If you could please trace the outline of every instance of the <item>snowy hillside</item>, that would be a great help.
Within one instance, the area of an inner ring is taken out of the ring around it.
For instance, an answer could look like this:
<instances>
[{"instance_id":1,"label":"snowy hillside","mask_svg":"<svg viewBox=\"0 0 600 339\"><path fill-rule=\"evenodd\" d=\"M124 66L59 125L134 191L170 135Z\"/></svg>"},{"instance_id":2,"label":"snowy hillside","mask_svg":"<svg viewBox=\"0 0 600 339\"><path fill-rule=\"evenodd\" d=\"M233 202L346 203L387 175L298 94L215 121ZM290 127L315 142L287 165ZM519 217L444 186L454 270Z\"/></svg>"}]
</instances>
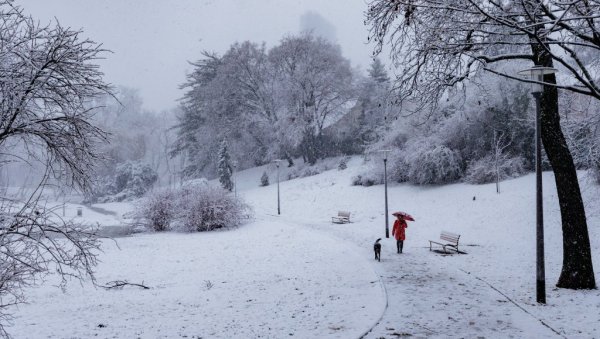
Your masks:
<instances>
[{"instance_id":1,"label":"snowy hillside","mask_svg":"<svg viewBox=\"0 0 600 339\"><path fill-rule=\"evenodd\" d=\"M133 286L116 289L93 288L90 284L70 283L64 293L50 284L28 290L30 303L17 308L13 326L7 330L17 338L85 338L89 337L146 338L252 338L256 337L343 338L449 337L530 338L564 337L575 338L600 337L600 291L557 290L554 286L560 272L562 252L559 210L551 172L544 174L545 201L547 306L539 306L535 301L535 234L534 177L530 175L501 183L501 194L497 194L494 185L478 186L459 184L437 187L418 187L405 184L391 184L389 190L390 212L400 210L412 214L417 221L409 223L403 254L395 254L395 240L385 238L383 186L363 187L350 185L352 176L363 171L363 158L353 158L346 170L333 169L315 176L280 182L281 215L277 217L277 189L275 167L255 168L236 174L237 191L255 210L255 220L232 231L191 234L142 234L105 241L97 276L99 286L119 279L148 286L148 290ZM600 271L600 222L596 188L582 183L588 204L588 220L596 273ZM461 234L460 245L467 254L446 256L429 251L429 240L435 240L443 230ZM84 211L84 215L106 226L116 226L131 205L123 203L101 204L107 218ZM340 210L351 211L351 224L331 224L331 218ZM379 237L383 238L382 262L373 261L372 244ZM271 186L259 187L262 171L268 171ZM287 168L281 168L280 178L286 178Z\"/></svg>"}]
</instances>

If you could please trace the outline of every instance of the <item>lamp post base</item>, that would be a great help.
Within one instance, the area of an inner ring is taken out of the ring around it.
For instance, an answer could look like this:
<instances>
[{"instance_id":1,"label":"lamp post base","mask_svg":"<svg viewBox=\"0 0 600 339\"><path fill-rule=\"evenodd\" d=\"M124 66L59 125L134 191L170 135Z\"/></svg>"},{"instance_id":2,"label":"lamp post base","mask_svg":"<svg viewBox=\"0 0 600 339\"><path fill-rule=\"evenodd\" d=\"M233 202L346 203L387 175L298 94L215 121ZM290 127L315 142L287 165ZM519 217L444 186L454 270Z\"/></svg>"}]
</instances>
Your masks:
<instances>
[{"instance_id":1,"label":"lamp post base","mask_svg":"<svg viewBox=\"0 0 600 339\"><path fill-rule=\"evenodd\" d=\"M537 280L536 282L536 286L537 302L542 304L546 304L545 282L545 280Z\"/></svg>"}]
</instances>

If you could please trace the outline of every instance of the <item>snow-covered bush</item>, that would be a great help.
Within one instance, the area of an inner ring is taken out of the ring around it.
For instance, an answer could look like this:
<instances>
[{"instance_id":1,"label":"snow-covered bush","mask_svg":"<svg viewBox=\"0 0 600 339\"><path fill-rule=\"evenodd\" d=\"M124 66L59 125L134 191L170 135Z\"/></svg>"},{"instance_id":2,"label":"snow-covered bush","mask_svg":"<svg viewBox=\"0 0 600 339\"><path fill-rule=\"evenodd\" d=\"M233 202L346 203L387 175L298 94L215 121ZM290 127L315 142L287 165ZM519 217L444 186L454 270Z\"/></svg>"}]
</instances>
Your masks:
<instances>
[{"instance_id":1,"label":"snow-covered bush","mask_svg":"<svg viewBox=\"0 0 600 339\"><path fill-rule=\"evenodd\" d=\"M128 161L118 165L113 176L101 178L97 181L92 194L88 199L93 202L119 202L141 197L149 190L150 190L158 178L157 173L149 165L139 162Z\"/></svg>"},{"instance_id":2,"label":"snow-covered bush","mask_svg":"<svg viewBox=\"0 0 600 339\"><path fill-rule=\"evenodd\" d=\"M383 173L381 173L370 171L371 172L364 173L353 177L352 180L352 185L359 186L363 186L367 187L375 185L383 184L384 180Z\"/></svg>"},{"instance_id":3,"label":"snow-covered bush","mask_svg":"<svg viewBox=\"0 0 600 339\"><path fill-rule=\"evenodd\" d=\"M372 166L366 171L352 178L352 185L366 186L366 187L374 185L384 184L384 164L382 159L378 158L371 158ZM394 151L388 155L387 166L387 176L388 182L407 182L407 174L408 169L404 160L405 156L403 151Z\"/></svg>"},{"instance_id":4,"label":"snow-covered bush","mask_svg":"<svg viewBox=\"0 0 600 339\"><path fill-rule=\"evenodd\" d=\"M160 231L176 229L193 232L198 231L209 231L214 229L235 227L239 225L250 217L250 209L242 200L232 195L223 188L216 188L205 184L205 180L196 180L177 189L152 192L138 206L135 215L141 224L156 231Z\"/></svg>"},{"instance_id":5,"label":"snow-covered bush","mask_svg":"<svg viewBox=\"0 0 600 339\"><path fill-rule=\"evenodd\" d=\"M407 146L404 159L409 166L408 175L408 181L414 184L422 185L429 184L444 184L454 182L461 178L463 171L463 159L459 153L445 146L438 140L434 138L429 138L416 141Z\"/></svg>"},{"instance_id":6,"label":"snow-covered bush","mask_svg":"<svg viewBox=\"0 0 600 339\"><path fill-rule=\"evenodd\" d=\"M303 163L299 164L289 171L287 175L287 179L289 180L317 175L330 169L334 168L335 164L330 162L323 161L313 165L311 165L308 163Z\"/></svg>"},{"instance_id":7,"label":"snow-covered bush","mask_svg":"<svg viewBox=\"0 0 600 339\"><path fill-rule=\"evenodd\" d=\"M175 198L176 198L173 191L167 189L154 192L148 195L141 203L139 207L139 214L149 221L147 226L155 231L164 231L168 230L176 214Z\"/></svg>"},{"instance_id":8,"label":"snow-covered bush","mask_svg":"<svg viewBox=\"0 0 600 339\"><path fill-rule=\"evenodd\" d=\"M409 180L408 174L410 169L410 165L406 159L406 155L404 151L392 153L388 161L388 180L397 182L401 183Z\"/></svg>"},{"instance_id":9,"label":"snow-covered bush","mask_svg":"<svg viewBox=\"0 0 600 339\"><path fill-rule=\"evenodd\" d=\"M248 208L241 200L230 194L224 189L207 186L205 187L197 186L184 188L179 192L177 218L184 230L191 231L210 231L215 229L235 227L240 225L243 221L249 217Z\"/></svg>"},{"instance_id":10,"label":"snow-covered bush","mask_svg":"<svg viewBox=\"0 0 600 339\"><path fill-rule=\"evenodd\" d=\"M348 157L342 157L338 165L338 170L345 170L347 167L347 163L349 159Z\"/></svg>"},{"instance_id":11,"label":"snow-covered bush","mask_svg":"<svg viewBox=\"0 0 600 339\"><path fill-rule=\"evenodd\" d=\"M496 162L494 156L488 156L481 159L471 162L467 168L464 180L469 183L474 184L482 184L495 182L497 178L500 180L517 177L525 173L526 172L525 161L522 157L509 158L503 157L498 158L498 164L496 169Z\"/></svg>"},{"instance_id":12,"label":"snow-covered bush","mask_svg":"<svg viewBox=\"0 0 600 339\"><path fill-rule=\"evenodd\" d=\"M117 166L115 178L115 187L118 192L125 192L127 196L140 197L149 190L156 181L158 177L156 172L147 164L136 162L131 162L129 161Z\"/></svg>"},{"instance_id":13,"label":"snow-covered bush","mask_svg":"<svg viewBox=\"0 0 600 339\"><path fill-rule=\"evenodd\" d=\"M260 179L260 185L261 187L268 186L269 184L269 178L266 172L267 171L264 171Z\"/></svg>"}]
</instances>

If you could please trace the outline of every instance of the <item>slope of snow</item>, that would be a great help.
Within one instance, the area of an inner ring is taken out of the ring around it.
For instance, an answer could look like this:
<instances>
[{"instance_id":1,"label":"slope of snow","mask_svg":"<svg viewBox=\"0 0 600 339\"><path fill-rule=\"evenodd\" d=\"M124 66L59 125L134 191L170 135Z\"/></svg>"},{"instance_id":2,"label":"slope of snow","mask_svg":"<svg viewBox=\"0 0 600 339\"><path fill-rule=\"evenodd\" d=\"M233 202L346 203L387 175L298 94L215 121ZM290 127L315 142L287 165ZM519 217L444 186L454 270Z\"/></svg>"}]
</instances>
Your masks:
<instances>
[{"instance_id":1,"label":"slope of snow","mask_svg":"<svg viewBox=\"0 0 600 339\"><path fill-rule=\"evenodd\" d=\"M543 306L535 302L535 208L534 175L501 182L501 194L496 193L495 186L458 184L438 187L418 187L406 184L391 184L389 188L389 212L400 210L412 214L417 221L409 223L403 255L395 253L395 240L385 238L384 186L364 187L349 186L352 176L363 171L363 160L355 157L345 171L331 170L315 176L280 182L281 215L277 217L277 191L274 165L237 172L238 194L254 207L256 220L232 231L195 234L146 234L118 239L119 249L110 241L106 241L98 270L98 283L120 280L146 284L150 290L127 287L121 290L109 290L71 283L64 293L49 284L28 291L30 303L16 309L14 325L7 329L17 338L86 338L91 336L126 338L218 337L225 338L283 337L318 338L357 338L367 331L366 338L393 338L405 336L442 338L451 337L546 338L551 337L600 338L600 294L599 290L575 291L553 288L560 273L562 258L560 214L552 174L544 173L546 272L548 304ZM600 238L598 196L597 188L583 181L595 272L600 272ZM429 251L429 240L436 240L443 229L461 234L461 247L469 254L448 256ZM330 223L337 210L350 210L352 223L340 225ZM372 243L381 236L383 245L382 262L373 261ZM118 215L131 208L131 204L112 204L101 207ZM271 186L258 187L263 170L271 177ZM291 170L281 167L281 174Z\"/></svg>"}]
</instances>

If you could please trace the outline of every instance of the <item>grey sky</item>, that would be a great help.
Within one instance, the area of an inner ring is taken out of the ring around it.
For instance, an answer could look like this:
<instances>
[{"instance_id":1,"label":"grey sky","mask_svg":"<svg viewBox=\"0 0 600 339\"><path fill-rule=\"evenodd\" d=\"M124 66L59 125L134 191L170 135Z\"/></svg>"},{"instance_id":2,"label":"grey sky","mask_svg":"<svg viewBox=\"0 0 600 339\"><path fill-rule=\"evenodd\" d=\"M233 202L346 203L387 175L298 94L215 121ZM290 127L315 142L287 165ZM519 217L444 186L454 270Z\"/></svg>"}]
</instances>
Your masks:
<instances>
[{"instance_id":1,"label":"grey sky","mask_svg":"<svg viewBox=\"0 0 600 339\"><path fill-rule=\"evenodd\" d=\"M45 24L55 16L62 25L84 29L86 37L103 43L104 47L113 51L101 64L109 82L139 89L146 109L159 110L175 107L183 92L177 88L185 79L185 73L191 69L186 61L197 61L203 49L223 53L233 42L247 40L258 42L265 41L269 47L277 43L284 35L298 33L301 26L323 23L324 35L335 36L345 56L351 59L353 64L364 69L369 65L372 48L365 44L367 39L367 29L363 24L363 14L367 7L364 0L128 0L15 0L24 10Z\"/></svg>"}]
</instances>

